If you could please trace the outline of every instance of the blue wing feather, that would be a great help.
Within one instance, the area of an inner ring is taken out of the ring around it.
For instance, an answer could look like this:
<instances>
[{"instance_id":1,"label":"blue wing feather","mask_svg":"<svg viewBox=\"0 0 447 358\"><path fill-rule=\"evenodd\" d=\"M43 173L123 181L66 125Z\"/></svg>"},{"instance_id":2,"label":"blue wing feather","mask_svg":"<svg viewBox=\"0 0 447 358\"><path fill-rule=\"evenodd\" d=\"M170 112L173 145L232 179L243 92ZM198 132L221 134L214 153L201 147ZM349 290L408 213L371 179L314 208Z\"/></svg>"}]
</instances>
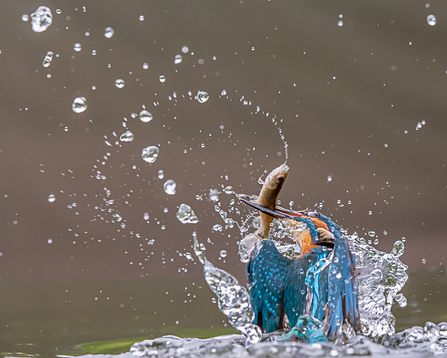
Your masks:
<instances>
[{"instance_id":1,"label":"blue wing feather","mask_svg":"<svg viewBox=\"0 0 447 358\"><path fill-rule=\"evenodd\" d=\"M309 268L315 262L316 256L311 254L308 254L298 259L294 260L292 264L287 267L285 283L285 289L284 300L285 312L289 320L290 327L294 327L296 324L300 316L308 313L308 307L307 303L311 303L313 291L306 286L306 275Z\"/></svg>"},{"instance_id":2,"label":"blue wing feather","mask_svg":"<svg viewBox=\"0 0 447 358\"><path fill-rule=\"evenodd\" d=\"M352 252L348 238L343 236L336 239L332 261L329 268L328 277L328 282L329 286L328 293L327 327L327 336L330 337L336 335L339 329L344 322L349 323L356 333L360 330L360 319L357 294L358 292L355 267L355 258Z\"/></svg>"},{"instance_id":3,"label":"blue wing feather","mask_svg":"<svg viewBox=\"0 0 447 358\"><path fill-rule=\"evenodd\" d=\"M257 243L251 254L249 262L246 267L247 277L250 287L251 304L255 314L254 324L257 324L264 332L272 332L283 328L284 322L284 285L286 269L293 261L285 257L280 254L271 240L263 240Z\"/></svg>"}]
</instances>

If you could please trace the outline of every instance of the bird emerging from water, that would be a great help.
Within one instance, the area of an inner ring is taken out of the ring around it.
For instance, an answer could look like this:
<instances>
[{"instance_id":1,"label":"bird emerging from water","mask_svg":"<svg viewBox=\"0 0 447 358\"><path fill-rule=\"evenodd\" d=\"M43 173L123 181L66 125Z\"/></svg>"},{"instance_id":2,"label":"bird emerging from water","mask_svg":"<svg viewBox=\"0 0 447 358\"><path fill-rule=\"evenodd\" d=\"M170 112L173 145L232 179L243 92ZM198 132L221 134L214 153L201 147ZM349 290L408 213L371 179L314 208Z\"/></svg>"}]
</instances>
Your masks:
<instances>
[{"instance_id":1,"label":"bird emerging from water","mask_svg":"<svg viewBox=\"0 0 447 358\"><path fill-rule=\"evenodd\" d=\"M288 174L288 167L284 164L268 174L259 197L241 195L241 201L261 211L261 225L258 231L241 241L241 245L251 249L246 271L250 289L251 304L255 314L254 322L265 332L273 332L284 328L286 315L291 328L295 326L301 316L310 315L323 323L323 332L327 338L334 338L344 327L356 333L360 331L360 320L357 295L358 291L356 278L355 259L349 239L344 235L341 228L330 219L316 211L307 210L295 211L276 207L276 199ZM282 222L301 249L301 254L295 259L289 259L280 254L273 241L266 239L273 217Z\"/></svg>"}]
</instances>

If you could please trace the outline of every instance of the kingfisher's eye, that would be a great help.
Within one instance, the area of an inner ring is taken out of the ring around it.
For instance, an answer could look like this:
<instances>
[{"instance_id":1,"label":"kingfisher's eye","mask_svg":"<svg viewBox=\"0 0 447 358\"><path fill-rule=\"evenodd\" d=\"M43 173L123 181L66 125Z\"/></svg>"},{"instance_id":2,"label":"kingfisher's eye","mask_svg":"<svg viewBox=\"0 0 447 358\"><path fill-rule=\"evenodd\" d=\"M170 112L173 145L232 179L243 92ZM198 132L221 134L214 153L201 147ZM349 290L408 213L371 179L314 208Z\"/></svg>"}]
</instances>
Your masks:
<instances>
[{"instance_id":1,"label":"kingfisher's eye","mask_svg":"<svg viewBox=\"0 0 447 358\"><path fill-rule=\"evenodd\" d=\"M277 182L280 182L284 181L284 178L280 176L280 178L279 176L277 180L279 181Z\"/></svg>"}]
</instances>

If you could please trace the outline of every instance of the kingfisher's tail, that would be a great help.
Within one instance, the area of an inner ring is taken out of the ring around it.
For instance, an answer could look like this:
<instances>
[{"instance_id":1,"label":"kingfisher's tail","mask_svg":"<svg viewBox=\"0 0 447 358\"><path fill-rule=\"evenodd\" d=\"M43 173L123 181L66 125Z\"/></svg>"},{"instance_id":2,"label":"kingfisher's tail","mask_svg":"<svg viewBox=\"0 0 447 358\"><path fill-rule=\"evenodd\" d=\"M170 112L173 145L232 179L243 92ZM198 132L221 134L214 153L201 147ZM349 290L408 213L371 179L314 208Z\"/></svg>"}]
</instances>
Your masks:
<instances>
[{"instance_id":1,"label":"kingfisher's tail","mask_svg":"<svg viewBox=\"0 0 447 358\"><path fill-rule=\"evenodd\" d=\"M356 277L355 258L352 252L348 238L343 236L337 239L334 249L332 261L329 268L328 279L329 288L328 291L328 301L327 312L325 322L325 328L328 338L335 337L343 324L349 324L356 333L360 331L360 319L358 303L358 289Z\"/></svg>"}]
</instances>

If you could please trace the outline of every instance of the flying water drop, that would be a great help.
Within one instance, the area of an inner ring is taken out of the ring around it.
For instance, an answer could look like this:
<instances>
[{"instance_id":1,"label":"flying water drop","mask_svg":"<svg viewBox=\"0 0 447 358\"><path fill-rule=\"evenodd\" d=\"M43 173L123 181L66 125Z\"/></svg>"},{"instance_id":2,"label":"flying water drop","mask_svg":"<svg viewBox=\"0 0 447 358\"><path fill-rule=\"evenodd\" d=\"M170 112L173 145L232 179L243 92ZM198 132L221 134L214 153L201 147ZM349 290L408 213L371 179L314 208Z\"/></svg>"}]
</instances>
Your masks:
<instances>
[{"instance_id":1,"label":"flying water drop","mask_svg":"<svg viewBox=\"0 0 447 358\"><path fill-rule=\"evenodd\" d=\"M162 83L164 83L166 80L166 76L164 75L160 75L159 77L159 81Z\"/></svg>"},{"instance_id":2,"label":"flying water drop","mask_svg":"<svg viewBox=\"0 0 447 358\"><path fill-rule=\"evenodd\" d=\"M153 119L153 115L149 112L146 110L144 110L139 113L139 117L141 121L147 123L151 121Z\"/></svg>"},{"instance_id":3,"label":"flying water drop","mask_svg":"<svg viewBox=\"0 0 447 358\"><path fill-rule=\"evenodd\" d=\"M176 192L176 184L174 180L170 179L169 179L164 183L163 187L165 192L169 195L174 195Z\"/></svg>"},{"instance_id":4,"label":"flying water drop","mask_svg":"<svg viewBox=\"0 0 447 358\"><path fill-rule=\"evenodd\" d=\"M163 179L164 177L164 171L163 170L159 170L158 173L158 177L159 179Z\"/></svg>"},{"instance_id":5,"label":"flying water drop","mask_svg":"<svg viewBox=\"0 0 447 358\"><path fill-rule=\"evenodd\" d=\"M72 108L73 112L77 113L81 113L85 111L87 108L87 101L85 97L78 97L76 98L75 98L72 104Z\"/></svg>"},{"instance_id":6,"label":"flying water drop","mask_svg":"<svg viewBox=\"0 0 447 358\"><path fill-rule=\"evenodd\" d=\"M182 61L183 60L182 55L179 54L175 56L175 58L174 63L176 64L180 64Z\"/></svg>"},{"instance_id":7,"label":"flying water drop","mask_svg":"<svg viewBox=\"0 0 447 358\"><path fill-rule=\"evenodd\" d=\"M31 14L31 20L32 30L35 32L42 32L48 29L49 26L51 26L53 17L51 11L48 7L44 6L39 6L35 12Z\"/></svg>"},{"instance_id":8,"label":"flying water drop","mask_svg":"<svg viewBox=\"0 0 447 358\"><path fill-rule=\"evenodd\" d=\"M45 67L49 67L53 58L53 54L54 55L52 51L48 51L44 59L42 64L44 68Z\"/></svg>"},{"instance_id":9,"label":"flying water drop","mask_svg":"<svg viewBox=\"0 0 447 358\"><path fill-rule=\"evenodd\" d=\"M54 194L50 194L48 197L48 202L53 203L56 199Z\"/></svg>"},{"instance_id":10,"label":"flying water drop","mask_svg":"<svg viewBox=\"0 0 447 358\"><path fill-rule=\"evenodd\" d=\"M105 30L104 35L106 38L110 38L114 35L114 31L112 27L106 27Z\"/></svg>"},{"instance_id":11,"label":"flying water drop","mask_svg":"<svg viewBox=\"0 0 447 358\"><path fill-rule=\"evenodd\" d=\"M189 205L185 204L181 204L177 213L176 216L179 221L184 224L189 223L195 224L198 222L198 218L193 211Z\"/></svg>"},{"instance_id":12,"label":"flying water drop","mask_svg":"<svg viewBox=\"0 0 447 358\"><path fill-rule=\"evenodd\" d=\"M142 151L142 159L147 162L150 163L154 163L158 157L159 152L159 148L156 146L151 146L144 148Z\"/></svg>"},{"instance_id":13,"label":"flying water drop","mask_svg":"<svg viewBox=\"0 0 447 358\"><path fill-rule=\"evenodd\" d=\"M76 52L80 52L82 49L82 47L80 43L75 43L74 45L74 49Z\"/></svg>"},{"instance_id":14,"label":"flying water drop","mask_svg":"<svg viewBox=\"0 0 447 358\"><path fill-rule=\"evenodd\" d=\"M223 191L227 194L233 194L234 192L233 188L232 186L228 186L224 188Z\"/></svg>"},{"instance_id":15,"label":"flying water drop","mask_svg":"<svg viewBox=\"0 0 447 358\"><path fill-rule=\"evenodd\" d=\"M124 87L125 85L125 81L122 79L116 79L115 84L116 87L120 89Z\"/></svg>"},{"instance_id":16,"label":"flying water drop","mask_svg":"<svg viewBox=\"0 0 447 358\"><path fill-rule=\"evenodd\" d=\"M124 142L130 142L134 140L134 135L131 131L127 131L120 136L120 140Z\"/></svg>"},{"instance_id":17,"label":"flying water drop","mask_svg":"<svg viewBox=\"0 0 447 358\"><path fill-rule=\"evenodd\" d=\"M199 103L205 103L209 98L209 94L207 92L199 90L195 98Z\"/></svg>"},{"instance_id":18,"label":"flying water drop","mask_svg":"<svg viewBox=\"0 0 447 358\"><path fill-rule=\"evenodd\" d=\"M433 26L435 26L437 22L437 21L436 17L432 14L431 14L429 15L428 15L426 20L427 20L428 25Z\"/></svg>"}]
</instances>

